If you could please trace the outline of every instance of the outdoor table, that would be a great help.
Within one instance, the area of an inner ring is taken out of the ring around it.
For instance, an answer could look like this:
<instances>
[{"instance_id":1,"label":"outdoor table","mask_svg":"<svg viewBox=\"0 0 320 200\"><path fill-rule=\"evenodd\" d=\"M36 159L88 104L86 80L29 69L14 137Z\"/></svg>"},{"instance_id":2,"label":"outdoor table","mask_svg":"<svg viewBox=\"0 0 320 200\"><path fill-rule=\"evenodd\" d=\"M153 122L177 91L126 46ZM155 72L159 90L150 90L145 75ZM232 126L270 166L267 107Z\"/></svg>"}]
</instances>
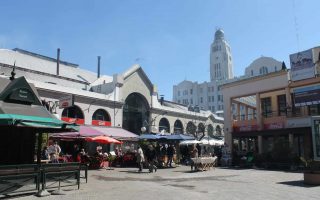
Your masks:
<instances>
[{"instance_id":1,"label":"outdoor table","mask_svg":"<svg viewBox=\"0 0 320 200\"><path fill-rule=\"evenodd\" d=\"M196 158L191 158L191 159L193 162L193 164L195 168L195 170L197 170L201 169L202 171L206 170L210 170L211 167L214 168L216 163L217 157L200 157Z\"/></svg>"}]
</instances>

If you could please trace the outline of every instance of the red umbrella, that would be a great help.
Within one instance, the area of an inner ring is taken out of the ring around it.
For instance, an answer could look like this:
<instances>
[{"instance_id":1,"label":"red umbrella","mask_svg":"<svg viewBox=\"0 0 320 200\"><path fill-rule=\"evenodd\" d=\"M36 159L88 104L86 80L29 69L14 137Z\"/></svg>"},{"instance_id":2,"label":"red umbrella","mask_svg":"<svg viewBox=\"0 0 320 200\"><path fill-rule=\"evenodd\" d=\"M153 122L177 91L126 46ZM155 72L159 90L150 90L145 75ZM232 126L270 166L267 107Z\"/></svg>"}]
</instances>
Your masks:
<instances>
[{"instance_id":1,"label":"red umbrella","mask_svg":"<svg viewBox=\"0 0 320 200\"><path fill-rule=\"evenodd\" d=\"M106 136L98 136L94 137L90 137L86 138L86 141L93 142L95 142L103 144L108 144L112 143L117 144L122 144L122 142L110 137Z\"/></svg>"}]
</instances>

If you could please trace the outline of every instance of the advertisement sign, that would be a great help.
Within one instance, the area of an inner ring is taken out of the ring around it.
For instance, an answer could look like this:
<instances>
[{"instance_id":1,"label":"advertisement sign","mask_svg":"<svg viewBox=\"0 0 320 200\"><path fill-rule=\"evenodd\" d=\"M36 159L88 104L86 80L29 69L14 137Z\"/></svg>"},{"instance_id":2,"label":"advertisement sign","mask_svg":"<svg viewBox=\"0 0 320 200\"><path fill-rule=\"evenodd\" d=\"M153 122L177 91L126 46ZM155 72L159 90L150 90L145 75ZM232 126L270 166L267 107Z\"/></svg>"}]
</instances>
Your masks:
<instances>
[{"instance_id":1,"label":"advertisement sign","mask_svg":"<svg viewBox=\"0 0 320 200\"><path fill-rule=\"evenodd\" d=\"M294 81L301 80L313 77L315 76L315 70L313 60L313 54L311 49L301 52L300 52L293 54L290 55L291 73L291 80Z\"/></svg>"},{"instance_id":2,"label":"advertisement sign","mask_svg":"<svg viewBox=\"0 0 320 200\"><path fill-rule=\"evenodd\" d=\"M314 86L310 86L301 88L293 89L293 91L294 103L296 107L304 106L309 105L320 104L320 85L312 85Z\"/></svg>"},{"instance_id":3,"label":"advertisement sign","mask_svg":"<svg viewBox=\"0 0 320 200\"><path fill-rule=\"evenodd\" d=\"M73 106L74 102L73 99L73 95L66 95L68 96L61 97L59 100L59 107L60 109L65 108L67 108Z\"/></svg>"},{"instance_id":4,"label":"advertisement sign","mask_svg":"<svg viewBox=\"0 0 320 200\"><path fill-rule=\"evenodd\" d=\"M234 126L233 128L233 132L241 132L254 131L258 130L258 126L256 125L243 125L241 126Z\"/></svg>"},{"instance_id":5,"label":"advertisement sign","mask_svg":"<svg viewBox=\"0 0 320 200\"><path fill-rule=\"evenodd\" d=\"M61 120L69 123L75 123L79 125L80 125L84 124L84 119L76 118L74 118L62 117Z\"/></svg>"},{"instance_id":6,"label":"advertisement sign","mask_svg":"<svg viewBox=\"0 0 320 200\"><path fill-rule=\"evenodd\" d=\"M111 126L111 122L109 121L96 120L92 120L92 125L99 126Z\"/></svg>"},{"instance_id":7,"label":"advertisement sign","mask_svg":"<svg viewBox=\"0 0 320 200\"><path fill-rule=\"evenodd\" d=\"M282 122L274 122L272 123L264 124L264 129L268 130L279 129L285 128L284 127L284 123Z\"/></svg>"}]
</instances>

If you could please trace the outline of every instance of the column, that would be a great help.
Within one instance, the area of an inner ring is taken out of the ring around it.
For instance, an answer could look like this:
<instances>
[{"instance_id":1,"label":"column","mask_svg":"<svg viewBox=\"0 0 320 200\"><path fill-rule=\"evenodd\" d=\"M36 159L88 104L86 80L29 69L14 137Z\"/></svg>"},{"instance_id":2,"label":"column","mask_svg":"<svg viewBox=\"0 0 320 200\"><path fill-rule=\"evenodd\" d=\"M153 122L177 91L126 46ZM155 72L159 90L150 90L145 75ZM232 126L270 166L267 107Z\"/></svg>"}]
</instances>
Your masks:
<instances>
[{"instance_id":1,"label":"column","mask_svg":"<svg viewBox=\"0 0 320 200\"><path fill-rule=\"evenodd\" d=\"M245 120L248 120L249 119L248 114L248 106L245 105Z\"/></svg>"},{"instance_id":2,"label":"column","mask_svg":"<svg viewBox=\"0 0 320 200\"><path fill-rule=\"evenodd\" d=\"M262 128L262 121L261 112L260 97L259 93L256 93L256 116L257 120L258 130L261 130Z\"/></svg>"},{"instance_id":3,"label":"column","mask_svg":"<svg viewBox=\"0 0 320 200\"><path fill-rule=\"evenodd\" d=\"M241 116L240 109L240 103L238 103L236 104L237 108L237 114L236 119L240 121L241 119L240 114Z\"/></svg>"},{"instance_id":4,"label":"column","mask_svg":"<svg viewBox=\"0 0 320 200\"><path fill-rule=\"evenodd\" d=\"M294 135L290 133L289 136L289 147L292 148L294 147Z\"/></svg>"},{"instance_id":5,"label":"column","mask_svg":"<svg viewBox=\"0 0 320 200\"><path fill-rule=\"evenodd\" d=\"M263 152L263 137L259 135L258 138L258 146L259 154L262 154Z\"/></svg>"},{"instance_id":6,"label":"column","mask_svg":"<svg viewBox=\"0 0 320 200\"><path fill-rule=\"evenodd\" d=\"M290 88L286 87L285 89L286 99L287 108L291 108L292 106L292 101L290 92ZM287 115L289 114L290 117L292 113L292 109L288 109L290 110L287 110Z\"/></svg>"}]
</instances>

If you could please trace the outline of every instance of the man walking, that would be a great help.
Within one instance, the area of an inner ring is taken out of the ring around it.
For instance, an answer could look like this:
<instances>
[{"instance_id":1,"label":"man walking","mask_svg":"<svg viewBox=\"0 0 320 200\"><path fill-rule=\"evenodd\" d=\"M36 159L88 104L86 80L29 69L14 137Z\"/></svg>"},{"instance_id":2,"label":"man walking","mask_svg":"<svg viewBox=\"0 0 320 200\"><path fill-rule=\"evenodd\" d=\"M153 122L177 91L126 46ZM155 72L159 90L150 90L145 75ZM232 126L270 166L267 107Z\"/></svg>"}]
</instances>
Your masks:
<instances>
[{"instance_id":1,"label":"man walking","mask_svg":"<svg viewBox=\"0 0 320 200\"><path fill-rule=\"evenodd\" d=\"M145 161L144 156L143 150L142 150L141 146L138 146L137 159L138 166L139 168L139 172L142 172L143 168L143 162Z\"/></svg>"}]
</instances>

